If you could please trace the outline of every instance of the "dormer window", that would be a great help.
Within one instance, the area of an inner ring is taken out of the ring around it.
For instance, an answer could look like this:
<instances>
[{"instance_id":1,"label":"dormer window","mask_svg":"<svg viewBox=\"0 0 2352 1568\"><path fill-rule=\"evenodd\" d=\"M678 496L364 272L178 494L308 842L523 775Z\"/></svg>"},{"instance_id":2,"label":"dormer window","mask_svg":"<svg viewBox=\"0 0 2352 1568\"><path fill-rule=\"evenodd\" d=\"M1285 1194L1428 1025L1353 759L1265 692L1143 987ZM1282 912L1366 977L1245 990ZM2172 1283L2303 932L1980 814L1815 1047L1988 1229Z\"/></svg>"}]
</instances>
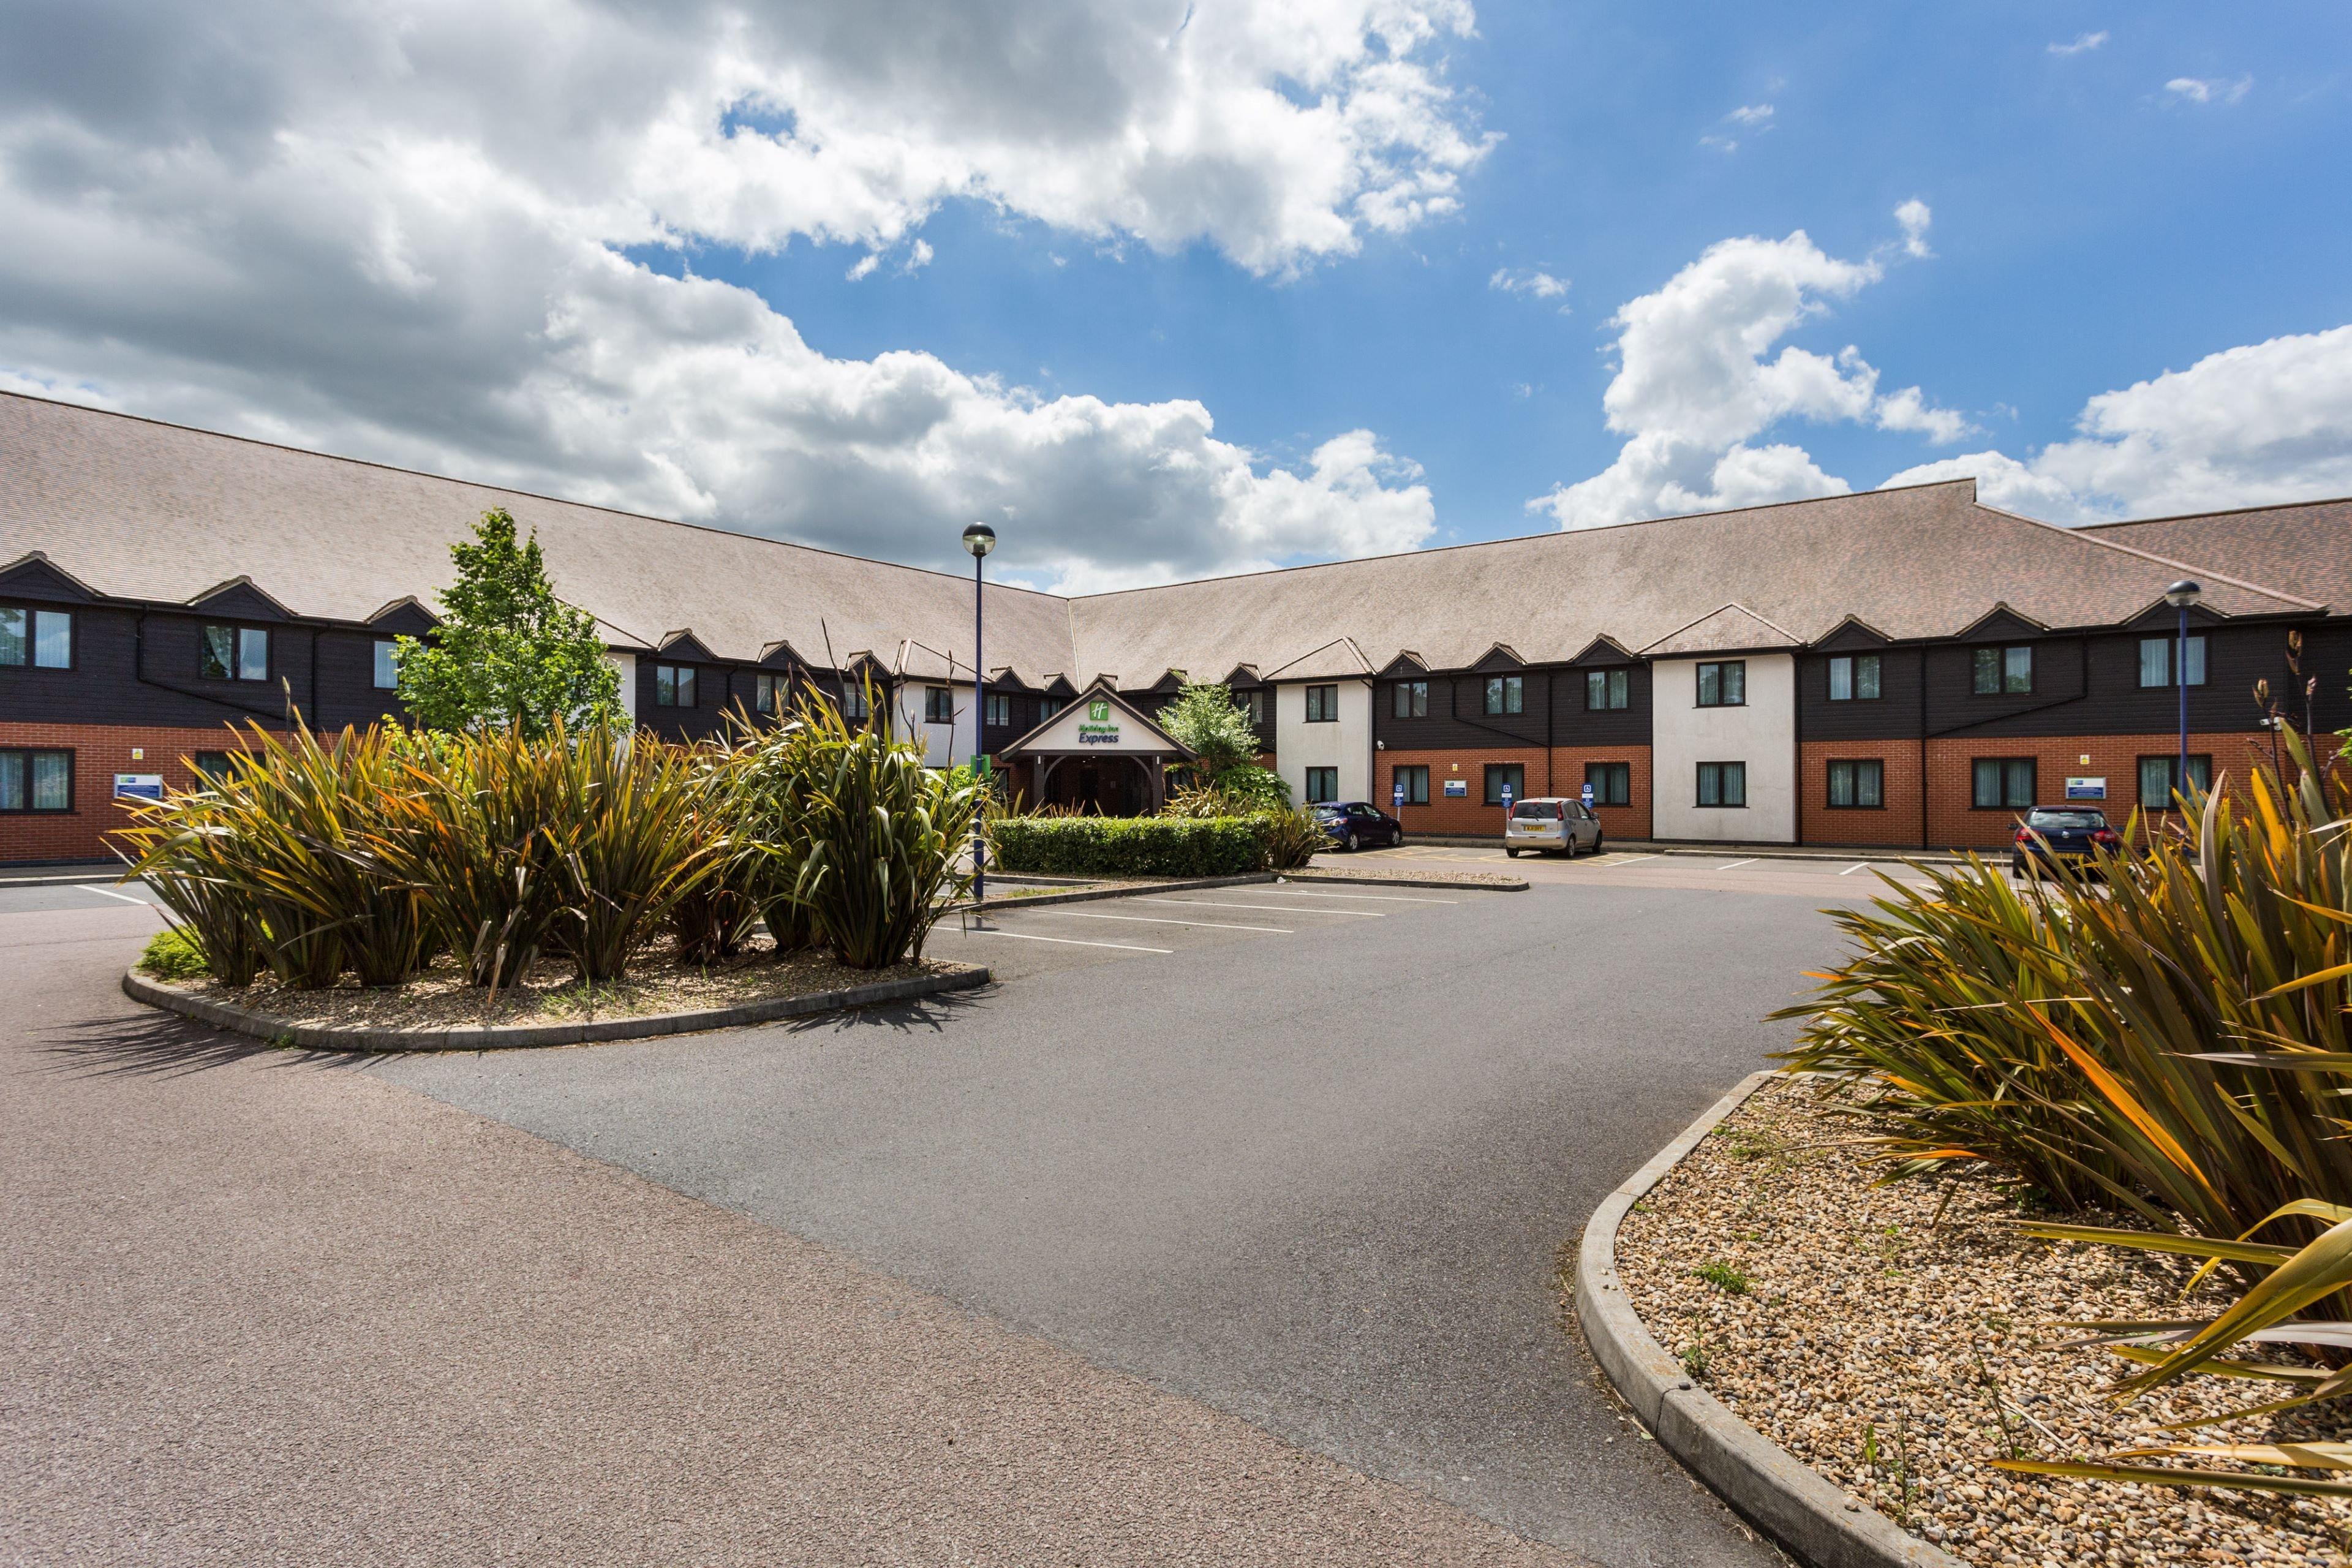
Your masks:
<instances>
[{"instance_id":1,"label":"dormer window","mask_svg":"<svg viewBox=\"0 0 2352 1568\"><path fill-rule=\"evenodd\" d=\"M0 605L0 667L12 667L64 669L72 668L73 616L69 611L30 608L14 605Z\"/></svg>"},{"instance_id":2,"label":"dormer window","mask_svg":"<svg viewBox=\"0 0 2352 1568\"><path fill-rule=\"evenodd\" d=\"M208 679L261 682L268 680L270 664L269 634L266 629L214 623L201 626L199 674Z\"/></svg>"},{"instance_id":3,"label":"dormer window","mask_svg":"<svg viewBox=\"0 0 2352 1568\"><path fill-rule=\"evenodd\" d=\"M656 699L657 707L693 708L698 706L695 668L687 666L656 665Z\"/></svg>"}]
</instances>

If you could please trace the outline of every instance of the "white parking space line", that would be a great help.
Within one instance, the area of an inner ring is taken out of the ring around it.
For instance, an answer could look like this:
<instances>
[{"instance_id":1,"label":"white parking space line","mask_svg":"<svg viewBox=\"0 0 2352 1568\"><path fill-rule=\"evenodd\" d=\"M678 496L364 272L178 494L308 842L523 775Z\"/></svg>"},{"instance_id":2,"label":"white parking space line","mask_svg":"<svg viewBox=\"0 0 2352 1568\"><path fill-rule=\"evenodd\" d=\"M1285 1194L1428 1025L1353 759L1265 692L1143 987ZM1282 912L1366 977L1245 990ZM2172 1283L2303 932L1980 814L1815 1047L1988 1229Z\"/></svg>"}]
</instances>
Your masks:
<instances>
[{"instance_id":1,"label":"white parking space line","mask_svg":"<svg viewBox=\"0 0 2352 1568\"><path fill-rule=\"evenodd\" d=\"M1141 898L1133 900L1139 903L1164 904L1231 909L1294 914L1304 912L1352 916L1358 918L1387 918L1385 912L1302 909L1297 906L1266 906L1221 901L1169 898Z\"/></svg>"},{"instance_id":2,"label":"white parking space line","mask_svg":"<svg viewBox=\"0 0 2352 1568\"><path fill-rule=\"evenodd\" d=\"M1867 863L1858 863L1846 868L1838 874L1842 876L1849 875L1866 868Z\"/></svg>"},{"instance_id":3,"label":"white parking space line","mask_svg":"<svg viewBox=\"0 0 2352 1568\"><path fill-rule=\"evenodd\" d=\"M1604 863L1611 865L1624 865L1644 860L1662 858L1655 852L1645 853L1616 857Z\"/></svg>"},{"instance_id":4,"label":"white parking space line","mask_svg":"<svg viewBox=\"0 0 2352 1568\"><path fill-rule=\"evenodd\" d=\"M1726 871L1758 863L1757 858L1751 858L1737 861L1715 868L1718 871Z\"/></svg>"},{"instance_id":5,"label":"white parking space line","mask_svg":"<svg viewBox=\"0 0 2352 1568\"><path fill-rule=\"evenodd\" d=\"M1171 954L1174 951L1136 944L1052 937L1031 933L1010 931L993 928L971 927L965 931L966 935L996 936L1017 940L1028 940L1068 945L1079 945L1161 954Z\"/></svg>"},{"instance_id":6,"label":"white parking space line","mask_svg":"<svg viewBox=\"0 0 2352 1568\"><path fill-rule=\"evenodd\" d=\"M1459 900L1422 897L1411 897L1392 895L1341 894L1318 892L1285 888L1267 889L1271 894L1326 899L1351 900L1357 901L1400 901L1441 904L1457 904Z\"/></svg>"},{"instance_id":7,"label":"white parking space line","mask_svg":"<svg viewBox=\"0 0 2352 1568\"><path fill-rule=\"evenodd\" d=\"M87 884L72 884L82 890L146 908L156 907L147 901L130 895Z\"/></svg>"},{"instance_id":8,"label":"white parking space line","mask_svg":"<svg viewBox=\"0 0 2352 1568\"><path fill-rule=\"evenodd\" d=\"M1174 917L1136 916L1048 910L1038 912L1056 914L1073 918L1201 927L1208 929L1222 929L1276 934L1296 934L1292 930L1228 922L1210 921Z\"/></svg>"}]
</instances>

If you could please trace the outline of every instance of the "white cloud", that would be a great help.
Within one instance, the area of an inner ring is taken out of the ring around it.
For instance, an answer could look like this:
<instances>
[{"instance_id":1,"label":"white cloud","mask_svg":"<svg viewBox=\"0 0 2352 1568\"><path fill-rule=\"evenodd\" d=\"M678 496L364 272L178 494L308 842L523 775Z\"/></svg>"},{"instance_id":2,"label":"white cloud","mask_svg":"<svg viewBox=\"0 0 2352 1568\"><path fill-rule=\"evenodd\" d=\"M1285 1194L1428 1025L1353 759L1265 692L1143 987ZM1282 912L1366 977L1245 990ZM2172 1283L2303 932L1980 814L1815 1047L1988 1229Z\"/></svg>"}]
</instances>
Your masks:
<instances>
[{"instance_id":1,"label":"white cloud","mask_svg":"<svg viewBox=\"0 0 2352 1568\"><path fill-rule=\"evenodd\" d=\"M2053 56L2070 57L2095 50L2108 41L2110 34L2104 30L2082 33L2070 42L2052 42L2047 47L2047 52Z\"/></svg>"},{"instance_id":2,"label":"white cloud","mask_svg":"<svg viewBox=\"0 0 2352 1568\"><path fill-rule=\"evenodd\" d=\"M872 275L880 267L881 252L869 252L845 271L845 278L850 281L859 281Z\"/></svg>"},{"instance_id":3,"label":"white cloud","mask_svg":"<svg viewBox=\"0 0 2352 1568\"><path fill-rule=\"evenodd\" d=\"M1219 437L1201 405L1048 397L904 351L862 360L827 357L759 296L681 268L689 247L752 252L807 240L861 247L853 276L932 258L916 230L941 202L969 198L1116 249L1208 243L1252 271L1289 272L1446 213L1487 145L1445 82L1436 47L1472 26L1464 0L1275 0L1203 7L1186 28L1118 0L988 1L922 10L818 0L776 14L689 0L618 7L561 0L438 9L321 0L294 24L258 0L160 11L125 0L92 0L17 19L0 88L0 374L156 416L910 560L938 560L971 515L1011 516L1003 561L1033 574L1204 571L1287 557L1412 548L1432 531L1429 490L1364 431L1335 437L1290 468Z\"/></svg>"},{"instance_id":4,"label":"white cloud","mask_svg":"<svg viewBox=\"0 0 2352 1568\"><path fill-rule=\"evenodd\" d=\"M2238 102L2250 90L2252 79L2250 74L2234 79L2203 79L2182 77L2170 79L2165 85L2165 90L2178 100L2200 104Z\"/></svg>"},{"instance_id":5,"label":"white cloud","mask_svg":"<svg viewBox=\"0 0 2352 1568\"><path fill-rule=\"evenodd\" d=\"M1609 429L1629 437L1609 468L1580 483L1560 485L1527 504L1570 528L1845 491L1847 482L1821 469L1801 448L1749 443L1785 418L1859 423L1952 441L1969 430L1963 416L1931 406L1916 386L1881 395L1877 373L1853 345L1828 355L1790 344L1766 354L1798 326L1883 276L1879 260L1847 261L1829 257L1801 230L1779 241L1752 237L1720 241L1655 292L1630 301L1612 317L1620 367L1602 397Z\"/></svg>"},{"instance_id":6,"label":"white cloud","mask_svg":"<svg viewBox=\"0 0 2352 1568\"><path fill-rule=\"evenodd\" d=\"M1903 248L1912 258L1925 258L1933 255L1927 243L1926 236L1932 220L1931 208L1923 201L1914 196L1899 205L1893 213L1903 233Z\"/></svg>"},{"instance_id":7,"label":"white cloud","mask_svg":"<svg viewBox=\"0 0 2352 1568\"><path fill-rule=\"evenodd\" d=\"M1774 106L1769 102L1736 108L1724 118L1727 121L1753 128L1766 125L1774 116Z\"/></svg>"},{"instance_id":8,"label":"white cloud","mask_svg":"<svg viewBox=\"0 0 2352 1568\"><path fill-rule=\"evenodd\" d=\"M1565 297L1570 289L1569 280L1538 269L1520 269L1498 268L1490 275L1488 285L1490 289L1509 293L1525 294L1538 300L1552 300ZM1562 305L1561 310L1565 314L1569 307Z\"/></svg>"},{"instance_id":9,"label":"white cloud","mask_svg":"<svg viewBox=\"0 0 2352 1568\"><path fill-rule=\"evenodd\" d=\"M1758 136L1770 131L1775 110L1770 102L1760 103L1738 107L1725 115L1721 123L1742 128ZM1699 144L1728 154L1736 152L1741 143L1738 137L1722 132L1712 132L1700 136Z\"/></svg>"},{"instance_id":10,"label":"white cloud","mask_svg":"<svg viewBox=\"0 0 2352 1568\"><path fill-rule=\"evenodd\" d=\"M2187 368L2090 398L2076 421L2077 435L2021 461L1994 450L1946 459L1895 474L1888 485L1973 475L1985 501L2053 521L2075 521L2258 505L2352 494L2352 325L2310 334L2285 336L2212 353Z\"/></svg>"}]
</instances>

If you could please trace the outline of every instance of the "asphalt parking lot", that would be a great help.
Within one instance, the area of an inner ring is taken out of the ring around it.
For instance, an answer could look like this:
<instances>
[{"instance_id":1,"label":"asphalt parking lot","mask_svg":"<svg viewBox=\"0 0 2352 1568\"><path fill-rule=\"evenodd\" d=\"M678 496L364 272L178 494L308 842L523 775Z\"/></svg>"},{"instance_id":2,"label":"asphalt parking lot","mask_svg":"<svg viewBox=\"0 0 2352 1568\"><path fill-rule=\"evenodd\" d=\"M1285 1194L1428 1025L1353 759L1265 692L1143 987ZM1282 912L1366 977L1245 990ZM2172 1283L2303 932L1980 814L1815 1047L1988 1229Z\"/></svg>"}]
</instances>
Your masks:
<instances>
[{"instance_id":1,"label":"asphalt parking lot","mask_svg":"<svg viewBox=\"0 0 2352 1568\"><path fill-rule=\"evenodd\" d=\"M990 963L1002 983L984 991L789 1026L555 1051L352 1062L220 1047L207 1031L91 1021L123 1010L109 982L155 921L134 890L88 886L0 889L0 948L48 975L11 1048L43 1066L10 1079L16 1117L108 1167L131 1123L119 1105L79 1126L42 1103L58 1052L130 1054L92 1082L99 1107L131 1070L155 1115L207 1092L299 1092L349 1109L362 1090L418 1096L597 1161L1039 1341L1382 1481L1400 1483L1530 1540L1605 1564L1753 1564L1777 1560L1624 1420L1559 1313L1558 1256L1601 1197L1788 1036L1761 1021L1832 949L1822 906L1876 892L1866 866L1629 856L1509 864L1534 885L1528 893L1277 883L1003 911L981 932L942 926L933 952ZM228 1225L206 1269L233 1283L250 1197L225 1210L179 1191L182 1227ZM1342 859L1360 868L1487 867L1476 852L1419 849ZM364 1380L321 1394L357 1419L385 1392ZM462 1283L487 1308L518 1286L493 1276ZM112 1238L109 1267L132 1267L144 1243Z\"/></svg>"}]
</instances>

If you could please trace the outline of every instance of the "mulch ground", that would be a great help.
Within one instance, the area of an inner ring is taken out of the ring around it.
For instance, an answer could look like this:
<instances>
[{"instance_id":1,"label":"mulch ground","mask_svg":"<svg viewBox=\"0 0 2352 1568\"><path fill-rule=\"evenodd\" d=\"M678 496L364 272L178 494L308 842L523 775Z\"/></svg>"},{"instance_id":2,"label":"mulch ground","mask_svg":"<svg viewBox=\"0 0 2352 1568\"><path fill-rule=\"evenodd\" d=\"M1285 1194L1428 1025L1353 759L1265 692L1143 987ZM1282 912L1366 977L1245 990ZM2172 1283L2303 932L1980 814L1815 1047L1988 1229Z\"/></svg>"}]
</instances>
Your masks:
<instances>
[{"instance_id":1,"label":"mulch ground","mask_svg":"<svg viewBox=\"0 0 2352 1568\"><path fill-rule=\"evenodd\" d=\"M1982 1179L1874 1186L1878 1171L1854 1140L1868 1131L1836 1112L1816 1082L1781 1079L1759 1091L1633 1209L1618 1237L1618 1263L1631 1299L1657 1340L1740 1417L1870 1506L1969 1563L1987 1564L2196 1563L2342 1564L2352 1535L2352 1501L2023 1476L1990 1468L1993 1458L2105 1459L2143 1442L2227 1444L2347 1440L2352 1423L2308 1415L2222 1422L2169 1434L2160 1425L2212 1416L2283 1394L2278 1384L2196 1375L2122 1406L2107 1396L2131 1365L2096 1348L2060 1348L2082 1335L2049 1327L2053 1320L2160 1319L2209 1313L2228 1299L2210 1289L2181 1300L2191 1266L2176 1259L2022 1237L2004 1224L2022 1215L2018 1200ZM2136 1461L2215 1469L2245 1469L2227 1460ZM2124 1218L2092 1215L2084 1223L2125 1226Z\"/></svg>"}]
</instances>

